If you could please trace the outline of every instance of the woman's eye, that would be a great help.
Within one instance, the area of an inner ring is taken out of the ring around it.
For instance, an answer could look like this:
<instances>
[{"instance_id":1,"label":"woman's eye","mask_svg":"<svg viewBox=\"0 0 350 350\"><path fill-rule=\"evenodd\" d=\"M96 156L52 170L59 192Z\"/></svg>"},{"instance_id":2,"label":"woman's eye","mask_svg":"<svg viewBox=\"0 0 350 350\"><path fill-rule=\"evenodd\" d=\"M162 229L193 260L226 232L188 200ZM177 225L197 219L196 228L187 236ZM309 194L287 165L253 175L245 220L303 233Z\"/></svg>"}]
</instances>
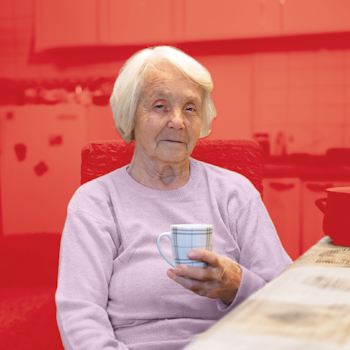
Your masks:
<instances>
[{"instance_id":1,"label":"woman's eye","mask_svg":"<svg viewBox=\"0 0 350 350\"><path fill-rule=\"evenodd\" d=\"M193 110L194 112L194 108L192 107L187 107L186 110L188 110L192 112Z\"/></svg>"},{"instance_id":2,"label":"woman's eye","mask_svg":"<svg viewBox=\"0 0 350 350\"><path fill-rule=\"evenodd\" d=\"M157 107L155 108L160 109L164 107L164 105L159 104L155 106Z\"/></svg>"}]
</instances>

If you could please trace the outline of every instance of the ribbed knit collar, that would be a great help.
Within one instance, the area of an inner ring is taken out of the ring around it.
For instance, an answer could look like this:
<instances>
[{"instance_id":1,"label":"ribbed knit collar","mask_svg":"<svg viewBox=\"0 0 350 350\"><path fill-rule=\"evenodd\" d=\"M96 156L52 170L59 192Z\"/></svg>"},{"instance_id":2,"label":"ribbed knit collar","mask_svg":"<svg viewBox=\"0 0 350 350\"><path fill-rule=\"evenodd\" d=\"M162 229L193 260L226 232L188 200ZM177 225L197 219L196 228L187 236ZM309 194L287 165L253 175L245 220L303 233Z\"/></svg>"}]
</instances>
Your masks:
<instances>
[{"instance_id":1,"label":"ribbed knit collar","mask_svg":"<svg viewBox=\"0 0 350 350\"><path fill-rule=\"evenodd\" d=\"M190 177L187 183L183 186L179 188L172 190L163 190L153 189L145 186L137 182L126 170L129 164L115 171L115 177L117 177L116 181L121 181L127 187L134 192L138 193L140 196L151 197L155 198L174 199L179 198L190 195L193 195L193 191L196 186L198 182L199 174L199 167L200 165L198 161L190 157Z\"/></svg>"}]
</instances>

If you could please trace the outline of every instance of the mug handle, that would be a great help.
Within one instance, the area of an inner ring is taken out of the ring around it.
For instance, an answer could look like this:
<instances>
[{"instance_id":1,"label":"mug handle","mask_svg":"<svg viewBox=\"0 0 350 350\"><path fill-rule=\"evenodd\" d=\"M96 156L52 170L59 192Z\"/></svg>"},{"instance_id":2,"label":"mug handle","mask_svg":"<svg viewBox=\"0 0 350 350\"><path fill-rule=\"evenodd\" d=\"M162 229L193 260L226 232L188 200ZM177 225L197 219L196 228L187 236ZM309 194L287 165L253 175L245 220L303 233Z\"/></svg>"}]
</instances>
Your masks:
<instances>
[{"instance_id":1,"label":"mug handle","mask_svg":"<svg viewBox=\"0 0 350 350\"><path fill-rule=\"evenodd\" d=\"M320 198L315 201L316 206L320 209L322 213L325 213L326 204L327 200L327 198Z\"/></svg>"},{"instance_id":2,"label":"mug handle","mask_svg":"<svg viewBox=\"0 0 350 350\"><path fill-rule=\"evenodd\" d=\"M157 238L157 246L159 251L162 256L171 266L176 267L176 266L175 262L171 260L166 256L161 247L161 245L160 241L162 237L168 237L172 245L172 234L169 232L164 232L166 233L161 233Z\"/></svg>"}]
</instances>

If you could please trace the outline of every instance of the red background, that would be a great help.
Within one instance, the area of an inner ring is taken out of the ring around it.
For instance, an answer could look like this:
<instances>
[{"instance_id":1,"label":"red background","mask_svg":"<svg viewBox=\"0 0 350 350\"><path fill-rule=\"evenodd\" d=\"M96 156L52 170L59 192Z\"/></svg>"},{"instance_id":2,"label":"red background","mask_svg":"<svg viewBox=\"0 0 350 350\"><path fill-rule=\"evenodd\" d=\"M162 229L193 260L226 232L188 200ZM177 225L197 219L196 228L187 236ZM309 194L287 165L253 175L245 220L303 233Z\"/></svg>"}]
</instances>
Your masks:
<instances>
[{"instance_id":1,"label":"red background","mask_svg":"<svg viewBox=\"0 0 350 350\"><path fill-rule=\"evenodd\" d=\"M56 324L54 296L57 280L59 240L64 225L68 202L80 184L81 149L88 141L121 139L114 127L108 101L113 84L125 60L138 50L153 45L173 45L191 55L208 69L214 82L213 98L218 114L208 139L257 139L265 144L264 177L264 201L286 250L294 260L323 236L322 225L323 214L314 206L315 199L326 197L325 188L350 185L350 101L350 2L345 0L5 0L0 0L0 342L2 349L63 349Z\"/></svg>"},{"instance_id":2,"label":"red background","mask_svg":"<svg viewBox=\"0 0 350 350\"><path fill-rule=\"evenodd\" d=\"M0 148L1 234L62 233L68 202L80 183L80 152L83 145L92 140L121 139L114 128L108 100L114 80L126 59L137 50L150 46L166 44L179 47L199 61L210 71L214 83L213 98L218 112L209 139L252 139L256 133L267 133L271 156L281 158L300 153L322 157L331 148L350 148L350 2L345 0L215 0L83 0L0 0ZM325 179L317 176L315 171L312 179L320 189L308 194L308 185L297 176L273 176L289 186L293 191L271 193L271 186L266 181L265 202L279 232L293 242L283 242L294 259L322 237L322 215L314 205L314 199L325 196L324 187L349 184L350 180L339 175ZM290 166L285 160L286 170Z\"/></svg>"}]
</instances>

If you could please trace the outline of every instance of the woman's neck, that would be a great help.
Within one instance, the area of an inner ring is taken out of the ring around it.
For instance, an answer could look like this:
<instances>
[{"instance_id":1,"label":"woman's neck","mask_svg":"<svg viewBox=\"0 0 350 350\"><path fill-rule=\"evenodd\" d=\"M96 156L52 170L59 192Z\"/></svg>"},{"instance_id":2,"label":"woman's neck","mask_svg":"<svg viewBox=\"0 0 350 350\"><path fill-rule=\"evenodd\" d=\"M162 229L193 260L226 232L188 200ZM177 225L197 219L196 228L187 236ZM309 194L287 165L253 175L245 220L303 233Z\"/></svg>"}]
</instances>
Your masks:
<instances>
[{"instance_id":1,"label":"woman's neck","mask_svg":"<svg viewBox=\"0 0 350 350\"><path fill-rule=\"evenodd\" d=\"M132 176L134 180L143 185L150 188L162 190L171 190L179 188L185 185L188 181L190 177L190 159L188 158L181 162L177 163L166 163L149 159L145 157L138 157L137 152L135 152L130 164L127 168L128 173Z\"/></svg>"}]
</instances>

